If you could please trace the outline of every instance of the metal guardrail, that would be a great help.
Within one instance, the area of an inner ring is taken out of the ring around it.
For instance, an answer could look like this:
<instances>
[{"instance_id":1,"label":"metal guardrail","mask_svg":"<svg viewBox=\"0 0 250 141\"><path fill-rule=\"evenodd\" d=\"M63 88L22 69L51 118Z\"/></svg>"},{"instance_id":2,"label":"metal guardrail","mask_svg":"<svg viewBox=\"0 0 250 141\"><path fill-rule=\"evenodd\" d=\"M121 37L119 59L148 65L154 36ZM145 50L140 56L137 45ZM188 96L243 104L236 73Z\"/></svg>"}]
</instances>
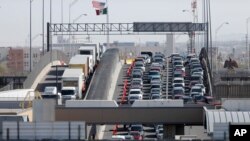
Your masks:
<instances>
[{"instance_id":1,"label":"metal guardrail","mask_svg":"<svg viewBox=\"0 0 250 141\"><path fill-rule=\"evenodd\" d=\"M13 81L10 82L10 83L0 89L0 91L5 91L14 89L13 88Z\"/></svg>"},{"instance_id":2,"label":"metal guardrail","mask_svg":"<svg viewBox=\"0 0 250 141\"><path fill-rule=\"evenodd\" d=\"M48 52L45 54L44 55L36 65L32 72L28 75L26 80L25 80L23 84L23 88L30 88L34 82L37 76L38 76L45 66L52 62L57 60L64 61L66 63L70 62L69 61L68 57L61 51L57 50L52 50L52 52Z\"/></svg>"}]
</instances>

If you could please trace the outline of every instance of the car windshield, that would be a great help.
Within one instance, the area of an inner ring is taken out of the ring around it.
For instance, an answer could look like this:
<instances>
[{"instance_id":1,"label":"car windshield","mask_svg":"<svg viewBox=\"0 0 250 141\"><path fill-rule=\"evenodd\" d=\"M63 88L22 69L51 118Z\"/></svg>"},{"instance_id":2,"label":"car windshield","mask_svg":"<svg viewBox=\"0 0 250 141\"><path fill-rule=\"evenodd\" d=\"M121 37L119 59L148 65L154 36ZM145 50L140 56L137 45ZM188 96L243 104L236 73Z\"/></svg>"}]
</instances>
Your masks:
<instances>
[{"instance_id":1,"label":"car windshield","mask_svg":"<svg viewBox=\"0 0 250 141\"><path fill-rule=\"evenodd\" d=\"M130 91L130 94L140 94L140 91Z\"/></svg>"},{"instance_id":2,"label":"car windshield","mask_svg":"<svg viewBox=\"0 0 250 141\"><path fill-rule=\"evenodd\" d=\"M202 89L196 88L191 90L193 91L191 92L202 92Z\"/></svg>"},{"instance_id":3,"label":"car windshield","mask_svg":"<svg viewBox=\"0 0 250 141\"><path fill-rule=\"evenodd\" d=\"M160 93L160 89L153 89L152 88L151 93Z\"/></svg>"},{"instance_id":4,"label":"car windshield","mask_svg":"<svg viewBox=\"0 0 250 141\"><path fill-rule=\"evenodd\" d=\"M161 59L156 59L153 61L158 62L163 62L163 60Z\"/></svg>"},{"instance_id":5,"label":"car windshield","mask_svg":"<svg viewBox=\"0 0 250 141\"><path fill-rule=\"evenodd\" d=\"M132 126L131 129L131 131L142 131L143 130L142 127L138 126Z\"/></svg>"},{"instance_id":6,"label":"car windshield","mask_svg":"<svg viewBox=\"0 0 250 141\"><path fill-rule=\"evenodd\" d=\"M152 88L160 88L160 85L152 85Z\"/></svg>"},{"instance_id":7,"label":"car windshield","mask_svg":"<svg viewBox=\"0 0 250 141\"><path fill-rule=\"evenodd\" d=\"M179 62L174 62L174 65L181 65L183 63Z\"/></svg>"},{"instance_id":8,"label":"car windshield","mask_svg":"<svg viewBox=\"0 0 250 141\"><path fill-rule=\"evenodd\" d=\"M199 80L201 78L198 76L193 76L192 75L191 80Z\"/></svg>"},{"instance_id":9,"label":"car windshield","mask_svg":"<svg viewBox=\"0 0 250 141\"><path fill-rule=\"evenodd\" d=\"M173 87L182 87L183 85L178 83L173 85L175 86Z\"/></svg>"},{"instance_id":10,"label":"car windshield","mask_svg":"<svg viewBox=\"0 0 250 141\"><path fill-rule=\"evenodd\" d=\"M132 96L131 95L130 100L136 100L140 98L136 96Z\"/></svg>"},{"instance_id":11,"label":"car windshield","mask_svg":"<svg viewBox=\"0 0 250 141\"><path fill-rule=\"evenodd\" d=\"M135 67L143 67L143 64L135 64Z\"/></svg>"},{"instance_id":12,"label":"car windshield","mask_svg":"<svg viewBox=\"0 0 250 141\"><path fill-rule=\"evenodd\" d=\"M174 83L183 83L183 80L174 80Z\"/></svg>"},{"instance_id":13,"label":"car windshield","mask_svg":"<svg viewBox=\"0 0 250 141\"><path fill-rule=\"evenodd\" d=\"M61 93L61 95L74 95L75 93L75 91L73 90L62 90Z\"/></svg>"},{"instance_id":14,"label":"car windshield","mask_svg":"<svg viewBox=\"0 0 250 141\"><path fill-rule=\"evenodd\" d=\"M136 78L141 78L141 75L137 74L135 74L131 77Z\"/></svg>"},{"instance_id":15,"label":"car windshield","mask_svg":"<svg viewBox=\"0 0 250 141\"><path fill-rule=\"evenodd\" d=\"M130 135L135 136L140 136L140 133L138 132L131 132Z\"/></svg>"},{"instance_id":16,"label":"car windshield","mask_svg":"<svg viewBox=\"0 0 250 141\"><path fill-rule=\"evenodd\" d=\"M159 72L155 71L151 71L150 73L149 71L149 75L159 75Z\"/></svg>"},{"instance_id":17,"label":"car windshield","mask_svg":"<svg viewBox=\"0 0 250 141\"><path fill-rule=\"evenodd\" d=\"M183 90L174 90L174 94L184 94Z\"/></svg>"},{"instance_id":18,"label":"car windshield","mask_svg":"<svg viewBox=\"0 0 250 141\"><path fill-rule=\"evenodd\" d=\"M140 85L140 82L137 81L133 81L131 85Z\"/></svg>"},{"instance_id":19,"label":"car windshield","mask_svg":"<svg viewBox=\"0 0 250 141\"><path fill-rule=\"evenodd\" d=\"M154 95L153 94L152 99L160 99L160 96L158 95Z\"/></svg>"}]
</instances>

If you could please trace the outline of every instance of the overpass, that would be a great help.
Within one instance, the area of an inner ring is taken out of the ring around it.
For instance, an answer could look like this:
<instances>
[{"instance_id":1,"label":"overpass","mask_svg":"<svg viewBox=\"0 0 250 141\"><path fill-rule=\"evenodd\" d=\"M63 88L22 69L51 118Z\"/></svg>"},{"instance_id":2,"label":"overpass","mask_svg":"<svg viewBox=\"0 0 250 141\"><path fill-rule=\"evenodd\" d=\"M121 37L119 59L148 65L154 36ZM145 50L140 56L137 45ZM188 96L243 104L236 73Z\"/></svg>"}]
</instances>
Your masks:
<instances>
[{"instance_id":1,"label":"overpass","mask_svg":"<svg viewBox=\"0 0 250 141\"><path fill-rule=\"evenodd\" d=\"M109 107L81 107L83 108L77 107L73 108L61 107L55 107L55 121L85 121L89 124L112 124L110 125L119 124L128 124L139 123L151 125L154 124L182 125L203 125L203 105L194 105L190 106L178 107L117 107L113 108Z\"/></svg>"}]
</instances>

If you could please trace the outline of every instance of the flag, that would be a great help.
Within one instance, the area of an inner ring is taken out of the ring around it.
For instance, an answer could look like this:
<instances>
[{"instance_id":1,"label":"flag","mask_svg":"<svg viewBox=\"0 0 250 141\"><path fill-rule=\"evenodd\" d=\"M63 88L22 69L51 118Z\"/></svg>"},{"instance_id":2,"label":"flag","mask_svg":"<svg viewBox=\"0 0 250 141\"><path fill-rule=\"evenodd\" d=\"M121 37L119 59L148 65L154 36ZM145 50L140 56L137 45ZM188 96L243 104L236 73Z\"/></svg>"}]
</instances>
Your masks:
<instances>
[{"instance_id":1,"label":"flag","mask_svg":"<svg viewBox=\"0 0 250 141\"><path fill-rule=\"evenodd\" d=\"M96 15L104 15L108 13L108 8L103 8L105 9L96 10Z\"/></svg>"},{"instance_id":2,"label":"flag","mask_svg":"<svg viewBox=\"0 0 250 141\"><path fill-rule=\"evenodd\" d=\"M104 9L105 5L105 3L103 2L96 1L92 1L93 7L97 9Z\"/></svg>"}]
</instances>

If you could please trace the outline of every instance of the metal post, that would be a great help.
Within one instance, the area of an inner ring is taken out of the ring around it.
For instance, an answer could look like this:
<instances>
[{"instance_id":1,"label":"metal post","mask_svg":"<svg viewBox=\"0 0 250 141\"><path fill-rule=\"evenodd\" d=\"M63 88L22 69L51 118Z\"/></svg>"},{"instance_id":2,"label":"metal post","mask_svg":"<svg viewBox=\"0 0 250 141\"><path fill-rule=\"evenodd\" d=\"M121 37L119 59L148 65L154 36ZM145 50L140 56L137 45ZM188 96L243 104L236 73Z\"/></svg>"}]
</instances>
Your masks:
<instances>
[{"instance_id":1,"label":"metal post","mask_svg":"<svg viewBox=\"0 0 250 141\"><path fill-rule=\"evenodd\" d=\"M32 66L31 68L32 62L31 63L32 59L31 57L32 55L32 0L30 0L30 57L29 55L30 61L30 65L29 63L30 67L30 71L29 69L30 73L32 70Z\"/></svg>"},{"instance_id":2,"label":"metal post","mask_svg":"<svg viewBox=\"0 0 250 141\"><path fill-rule=\"evenodd\" d=\"M8 141L10 137L9 136L9 128L7 128L6 138Z\"/></svg>"},{"instance_id":3,"label":"metal post","mask_svg":"<svg viewBox=\"0 0 250 141\"><path fill-rule=\"evenodd\" d=\"M42 46L43 56L45 52L44 39L44 0L43 0L42 9Z\"/></svg>"},{"instance_id":4,"label":"metal post","mask_svg":"<svg viewBox=\"0 0 250 141\"><path fill-rule=\"evenodd\" d=\"M50 50L50 24L51 23L47 22L47 52L51 51Z\"/></svg>"},{"instance_id":5,"label":"metal post","mask_svg":"<svg viewBox=\"0 0 250 141\"><path fill-rule=\"evenodd\" d=\"M230 24L228 22L224 22L216 29L215 34L215 47L219 48L217 46L217 35L218 31L222 28L224 24ZM217 64L218 63L217 60L218 54L217 53L217 49L216 52L216 63L215 61L216 73L218 71Z\"/></svg>"},{"instance_id":6,"label":"metal post","mask_svg":"<svg viewBox=\"0 0 250 141\"><path fill-rule=\"evenodd\" d=\"M109 48L109 41L110 43L109 39L110 41L109 36L109 13L108 0L106 0L107 10L107 17L106 15L107 21L107 28L108 26L107 31L107 48Z\"/></svg>"},{"instance_id":7,"label":"metal post","mask_svg":"<svg viewBox=\"0 0 250 141\"><path fill-rule=\"evenodd\" d=\"M248 58L246 62L247 62L248 72L249 70L249 66L250 68L249 63L250 62L249 55L249 51L248 38L248 23L250 19L250 17L248 17L246 21L246 55Z\"/></svg>"}]
</instances>

